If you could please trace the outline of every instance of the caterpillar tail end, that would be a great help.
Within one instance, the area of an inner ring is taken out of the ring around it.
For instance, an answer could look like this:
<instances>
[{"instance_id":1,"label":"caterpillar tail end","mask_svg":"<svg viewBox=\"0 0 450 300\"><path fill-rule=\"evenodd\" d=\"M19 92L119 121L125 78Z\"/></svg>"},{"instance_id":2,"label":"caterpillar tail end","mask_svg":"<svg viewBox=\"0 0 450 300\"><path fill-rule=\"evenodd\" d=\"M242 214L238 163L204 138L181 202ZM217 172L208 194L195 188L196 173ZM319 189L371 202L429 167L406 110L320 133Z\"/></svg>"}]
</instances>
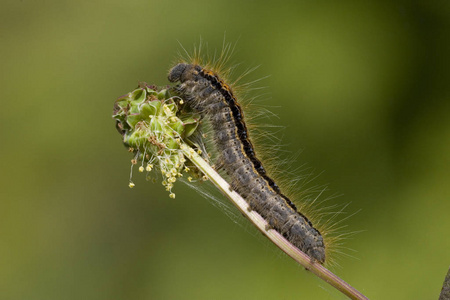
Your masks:
<instances>
[{"instance_id":1,"label":"caterpillar tail end","mask_svg":"<svg viewBox=\"0 0 450 300\"><path fill-rule=\"evenodd\" d=\"M311 249L307 252L308 256L310 256L312 262L317 262L321 264L324 264L326 259L325 248L322 247L318 248L314 247L316 248Z\"/></svg>"}]
</instances>

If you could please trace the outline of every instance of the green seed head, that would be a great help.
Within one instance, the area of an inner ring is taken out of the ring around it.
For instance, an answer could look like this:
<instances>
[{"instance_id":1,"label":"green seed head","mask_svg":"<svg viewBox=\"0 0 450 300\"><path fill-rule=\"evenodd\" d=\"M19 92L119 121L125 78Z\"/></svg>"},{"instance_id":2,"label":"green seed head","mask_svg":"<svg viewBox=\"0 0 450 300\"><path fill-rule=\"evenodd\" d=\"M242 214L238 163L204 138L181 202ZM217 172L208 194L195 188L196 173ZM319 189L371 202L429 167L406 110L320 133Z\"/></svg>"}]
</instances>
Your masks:
<instances>
[{"instance_id":1,"label":"green seed head","mask_svg":"<svg viewBox=\"0 0 450 300\"><path fill-rule=\"evenodd\" d=\"M182 142L192 145L189 138L194 136L199 124L200 116L190 111L179 109L183 102L179 97L172 97L167 89L159 89L141 82L139 87L131 92L117 99L114 106L113 117L116 121L116 127L123 138L123 142L135 156L133 160L137 165L140 161L139 172L145 171L150 172L154 168L159 170L163 176L163 184L169 192L172 199L176 196L171 190L178 177L182 176L182 172L189 172L190 176L200 177L201 173L184 156L180 148ZM130 187L134 186L130 179Z\"/></svg>"}]
</instances>

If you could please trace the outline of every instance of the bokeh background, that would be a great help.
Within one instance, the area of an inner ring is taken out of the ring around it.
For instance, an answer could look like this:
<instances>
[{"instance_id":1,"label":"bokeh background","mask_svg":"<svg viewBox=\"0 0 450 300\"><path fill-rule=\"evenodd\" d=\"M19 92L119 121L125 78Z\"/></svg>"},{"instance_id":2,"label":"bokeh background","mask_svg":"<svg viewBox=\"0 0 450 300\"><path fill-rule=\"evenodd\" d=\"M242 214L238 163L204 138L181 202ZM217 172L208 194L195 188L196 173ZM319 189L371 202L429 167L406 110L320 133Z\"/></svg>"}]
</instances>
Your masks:
<instances>
[{"instance_id":1,"label":"bokeh background","mask_svg":"<svg viewBox=\"0 0 450 300\"><path fill-rule=\"evenodd\" d=\"M357 213L346 221L349 231L360 232L346 242L348 256L340 257L336 273L372 299L437 299L450 262L450 117L450 1L428 1L160 1L142 0L118 1L2 0L0 12L1 169L0 210L0 299L340 299L344 297L301 268L267 241L242 218L236 223L195 191L181 185L176 186L177 199L170 199L161 184L152 184L136 173L133 179L137 186L132 190L127 187L131 156L122 145L111 116L114 99L136 87L138 80L165 86L167 71L176 58L179 42L189 49L202 38L213 49L220 49L224 38L238 45L232 60L245 68L260 65L248 80L271 75L262 81L265 102L280 117L273 122L286 128L283 133L284 150L302 153L291 165L295 168L309 168L319 174L313 184L329 185L330 195L340 194L332 203L349 203L348 214Z\"/></svg>"}]
</instances>

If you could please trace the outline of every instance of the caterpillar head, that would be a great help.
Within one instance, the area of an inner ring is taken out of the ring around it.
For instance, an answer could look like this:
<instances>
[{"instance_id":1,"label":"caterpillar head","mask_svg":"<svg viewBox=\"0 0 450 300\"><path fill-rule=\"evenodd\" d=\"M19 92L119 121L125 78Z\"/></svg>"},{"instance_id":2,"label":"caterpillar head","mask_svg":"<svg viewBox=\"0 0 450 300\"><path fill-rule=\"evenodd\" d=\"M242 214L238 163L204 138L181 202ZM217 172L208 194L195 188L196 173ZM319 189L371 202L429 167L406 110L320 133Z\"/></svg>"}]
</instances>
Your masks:
<instances>
[{"instance_id":1,"label":"caterpillar head","mask_svg":"<svg viewBox=\"0 0 450 300\"><path fill-rule=\"evenodd\" d=\"M169 71L168 79L170 82L174 82L181 81L181 78L184 72L185 72L189 65L185 63L180 63L175 66Z\"/></svg>"},{"instance_id":2,"label":"caterpillar head","mask_svg":"<svg viewBox=\"0 0 450 300\"><path fill-rule=\"evenodd\" d=\"M172 82L176 82L179 81L183 83L183 82L191 80L196 81L199 79L199 72L202 70L201 67L195 64L180 63L176 65L169 71L168 80Z\"/></svg>"}]
</instances>

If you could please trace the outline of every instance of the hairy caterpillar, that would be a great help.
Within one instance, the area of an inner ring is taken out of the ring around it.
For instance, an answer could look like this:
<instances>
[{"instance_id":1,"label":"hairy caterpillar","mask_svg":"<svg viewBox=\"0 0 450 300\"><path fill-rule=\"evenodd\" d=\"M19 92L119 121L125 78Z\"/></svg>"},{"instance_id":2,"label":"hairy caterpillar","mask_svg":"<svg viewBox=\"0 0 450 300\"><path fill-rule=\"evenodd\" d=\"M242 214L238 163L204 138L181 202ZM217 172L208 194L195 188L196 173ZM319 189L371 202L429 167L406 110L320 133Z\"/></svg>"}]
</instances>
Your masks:
<instances>
[{"instance_id":1,"label":"hairy caterpillar","mask_svg":"<svg viewBox=\"0 0 450 300\"><path fill-rule=\"evenodd\" d=\"M324 264L326 257L326 249L322 235L313 225L306 216L299 212L293 202L283 194L279 187L269 175L256 154L249 135L242 110L230 86L215 72L196 63L178 63L169 72L168 79L172 82L181 82L175 89L189 105L211 123L214 134L214 140L219 153L216 163L217 168L223 169L230 177L232 186L247 202L252 210L256 211L268 222L269 226L281 234L295 246L310 256L313 260Z\"/></svg>"}]
</instances>

